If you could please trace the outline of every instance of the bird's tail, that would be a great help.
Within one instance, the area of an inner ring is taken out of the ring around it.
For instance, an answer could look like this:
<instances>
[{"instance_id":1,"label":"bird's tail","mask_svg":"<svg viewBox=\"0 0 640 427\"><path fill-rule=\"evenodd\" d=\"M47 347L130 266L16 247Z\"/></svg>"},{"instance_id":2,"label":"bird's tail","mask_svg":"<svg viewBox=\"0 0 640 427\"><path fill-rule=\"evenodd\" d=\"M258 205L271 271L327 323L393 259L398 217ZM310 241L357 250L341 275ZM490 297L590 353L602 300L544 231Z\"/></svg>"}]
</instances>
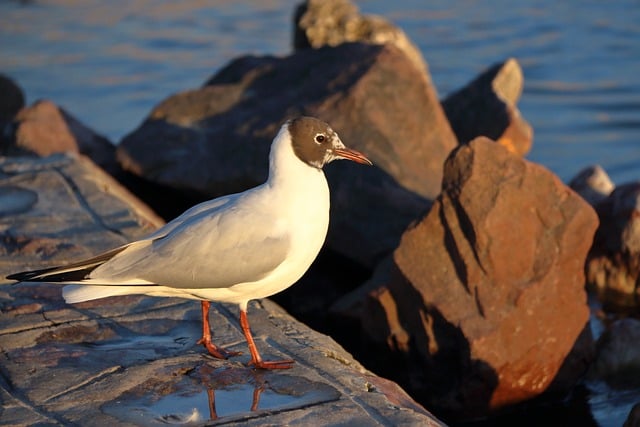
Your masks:
<instances>
[{"instance_id":1,"label":"bird's tail","mask_svg":"<svg viewBox=\"0 0 640 427\"><path fill-rule=\"evenodd\" d=\"M147 289L143 286L136 287L132 286L94 285L67 285L63 287L62 294L65 302L71 304L114 296L127 295L139 293L144 294Z\"/></svg>"},{"instance_id":2,"label":"bird's tail","mask_svg":"<svg viewBox=\"0 0 640 427\"><path fill-rule=\"evenodd\" d=\"M6 276L7 279L14 280L21 282L80 282L85 279L96 268L112 258L117 254L124 250L128 245L124 245L89 259L67 265L17 273Z\"/></svg>"}]
</instances>

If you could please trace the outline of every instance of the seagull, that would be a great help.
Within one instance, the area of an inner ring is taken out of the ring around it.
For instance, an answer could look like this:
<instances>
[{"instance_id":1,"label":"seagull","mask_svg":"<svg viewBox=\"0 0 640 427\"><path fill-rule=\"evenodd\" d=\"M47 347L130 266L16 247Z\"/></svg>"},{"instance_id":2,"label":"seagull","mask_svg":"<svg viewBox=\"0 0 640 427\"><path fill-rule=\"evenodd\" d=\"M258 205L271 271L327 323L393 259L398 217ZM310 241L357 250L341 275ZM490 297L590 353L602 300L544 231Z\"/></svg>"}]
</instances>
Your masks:
<instances>
[{"instance_id":1,"label":"seagull","mask_svg":"<svg viewBox=\"0 0 640 427\"><path fill-rule=\"evenodd\" d=\"M212 340L209 318L210 301L238 304L240 313L240 324L252 358L248 365L263 369L287 369L293 366L294 360L263 361L251 333L247 315L247 307L250 300L269 297L289 287L302 277L316 257L325 241L329 222L330 197L329 188L322 167L334 160L345 159L372 166L371 161L361 153L345 146L335 131L326 123L315 118L302 116L292 119L283 124L271 145L269 157L269 174L265 183L243 192L224 196L195 205L148 236L88 259L63 266L12 274L6 278L22 282L47 282L64 284L63 297L68 304L121 295L140 294L158 297L178 297L199 300L201 304L203 333L197 343L203 345L212 356L223 359L241 354L215 345Z\"/></svg>"}]
</instances>

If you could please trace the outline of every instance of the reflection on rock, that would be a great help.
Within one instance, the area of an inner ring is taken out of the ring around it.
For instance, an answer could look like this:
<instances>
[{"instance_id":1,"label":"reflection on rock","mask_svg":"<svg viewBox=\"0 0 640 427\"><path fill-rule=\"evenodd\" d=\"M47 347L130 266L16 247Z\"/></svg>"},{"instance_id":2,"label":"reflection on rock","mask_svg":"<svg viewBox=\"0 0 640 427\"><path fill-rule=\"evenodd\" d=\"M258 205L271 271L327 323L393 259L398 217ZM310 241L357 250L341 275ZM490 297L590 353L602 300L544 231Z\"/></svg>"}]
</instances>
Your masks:
<instances>
[{"instance_id":1,"label":"reflection on rock","mask_svg":"<svg viewBox=\"0 0 640 427\"><path fill-rule=\"evenodd\" d=\"M215 361L199 363L194 367L188 369L175 366L167 368L167 375L150 379L120 396L120 398L103 406L102 410L124 422L148 425L183 424L224 419L225 422L245 420L284 411L302 408L336 400L340 397L340 392L324 383L316 383L304 378L248 368L240 365L236 366L220 365Z\"/></svg>"}]
</instances>

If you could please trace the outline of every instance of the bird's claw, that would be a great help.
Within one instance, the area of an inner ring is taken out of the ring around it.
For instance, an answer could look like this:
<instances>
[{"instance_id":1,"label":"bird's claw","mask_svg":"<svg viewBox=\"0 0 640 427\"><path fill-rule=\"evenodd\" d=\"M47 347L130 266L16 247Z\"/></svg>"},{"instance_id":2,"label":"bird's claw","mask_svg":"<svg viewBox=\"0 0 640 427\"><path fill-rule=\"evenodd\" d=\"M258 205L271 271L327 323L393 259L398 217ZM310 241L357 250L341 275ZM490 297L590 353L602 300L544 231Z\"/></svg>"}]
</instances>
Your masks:
<instances>
[{"instance_id":1,"label":"bird's claw","mask_svg":"<svg viewBox=\"0 0 640 427\"><path fill-rule=\"evenodd\" d=\"M197 341L197 344L203 345L207 350L210 355L219 359L227 359L230 357L241 355L243 353L240 351L232 351L215 345L211 342L205 339L206 338L202 338Z\"/></svg>"}]
</instances>

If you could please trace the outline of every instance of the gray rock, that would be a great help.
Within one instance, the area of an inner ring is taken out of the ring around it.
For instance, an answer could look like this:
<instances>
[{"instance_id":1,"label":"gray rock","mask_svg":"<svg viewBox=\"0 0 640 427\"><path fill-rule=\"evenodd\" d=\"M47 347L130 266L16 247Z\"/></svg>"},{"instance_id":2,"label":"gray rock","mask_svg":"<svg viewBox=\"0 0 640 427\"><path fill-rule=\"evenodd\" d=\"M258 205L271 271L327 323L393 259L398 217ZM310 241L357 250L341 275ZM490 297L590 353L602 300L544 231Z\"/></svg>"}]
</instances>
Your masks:
<instances>
[{"instance_id":1,"label":"gray rock","mask_svg":"<svg viewBox=\"0 0 640 427\"><path fill-rule=\"evenodd\" d=\"M72 307L60 305L60 288L44 285L39 293L13 287L8 299L3 297L0 336L1 356L5 377L12 385L1 383L3 420L18 420L22 424L41 422L54 425L84 424L90 419L92 425L156 425L191 422L201 426L214 420L234 425L337 425L345 423L356 425L443 425L395 385L368 372L335 342L297 322L268 300L252 303L249 310L258 344L267 357L293 357L297 362L293 369L286 371L258 371L244 366L249 356L242 356L225 361L211 358L196 343L200 330L199 305L192 301L143 297L120 297ZM245 350L235 308L219 304L211 315L217 341L232 348Z\"/></svg>"},{"instance_id":2,"label":"gray rock","mask_svg":"<svg viewBox=\"0 0 640 427\"><path fill-rule=\"evenodd\" d=\"M289 117L302 114L316 116L330 123L348 145L365 153L375 163L373 168L355 168L336 162L326 169L332 192L332 214L328 246L370 267L397 244L399 236L408 224L428 208L429 200L439 194L444 160L456 143L433 88L402 52L391 46L380 46L352 43L336 47L301 51L285 58L265 57L243 57L234 61L214 76L205 87L172 96L156 107L140 128L125 137L118 148L118 159L125 169L152 182L213 196L239 191L263 182L266 177L269 145L281 123Z\"/></svg>"},{"instance_id":3,"label":"gray rock","mask_svg":"<svg viewBox=\"0 0 640 427\"><path fill-rule=\"evenodd\" d=\"M249 359L237 320L237 307L215 304L210 317L217 343L246 353L226 361L210 358L196 342L201 332L199 304L195 301L141 296L115 297L66 306L58 285L0 285L0 411L3 425L161 425L177 423L208 424L212 422L243 426L274 425L410 425L443 426L396 385L368 372L330 338L305 327L268 300L252 302L249 311L256 341L265 358L285 357L297 360L294 368L285 372L257 371L244 366ZM68 154L44 158L0 158L0 197L11 203L0 215L0 274L66 262L94 254L145 234L162 222L89 161Z\"/></svg>"},{"instance_id":4,"label":"gray rock","mask_svg":"<svg viewBox=\"0 0 640 427\"><path fill-rule=\"evenodd\" d=\"M594 165L586 167L582 170L573 178L569 181L569 186L580 195L589 203L594 207L605 200L615 188L615 184L611 180L605 170L599 165Z\"/></svg>"},{"instance_id":5,"label":"gray rock","mask_svg":"<svg viewBox=\"0 0 640 427\"><path fill-rule=\"evenodd\" d=\"M3 277L17 268L23 270L44 265L53 265L92 255L103 250L123 244L158 227L163 221L112 178L85 157L71 154L60 154L43 158L31 157L0 157L0 244L0 275Z\"/></svg>"},{"instance_id":6,"label":"gray rock","mask_svg":"<svg viewBox=\"0 0 640 427\"><path fill-rule=\"evenodd\" d=\"M382 17L373 15L361 15L357 6L348 0L307 0L297 7L294 17L294 49L316 48L327 46L335 46L348 42L362 42L376 44L393 44L405 53L419 70L427 72L427 65L419 49L411 41L403 31Z\"/></svg>"}]
</instances>

